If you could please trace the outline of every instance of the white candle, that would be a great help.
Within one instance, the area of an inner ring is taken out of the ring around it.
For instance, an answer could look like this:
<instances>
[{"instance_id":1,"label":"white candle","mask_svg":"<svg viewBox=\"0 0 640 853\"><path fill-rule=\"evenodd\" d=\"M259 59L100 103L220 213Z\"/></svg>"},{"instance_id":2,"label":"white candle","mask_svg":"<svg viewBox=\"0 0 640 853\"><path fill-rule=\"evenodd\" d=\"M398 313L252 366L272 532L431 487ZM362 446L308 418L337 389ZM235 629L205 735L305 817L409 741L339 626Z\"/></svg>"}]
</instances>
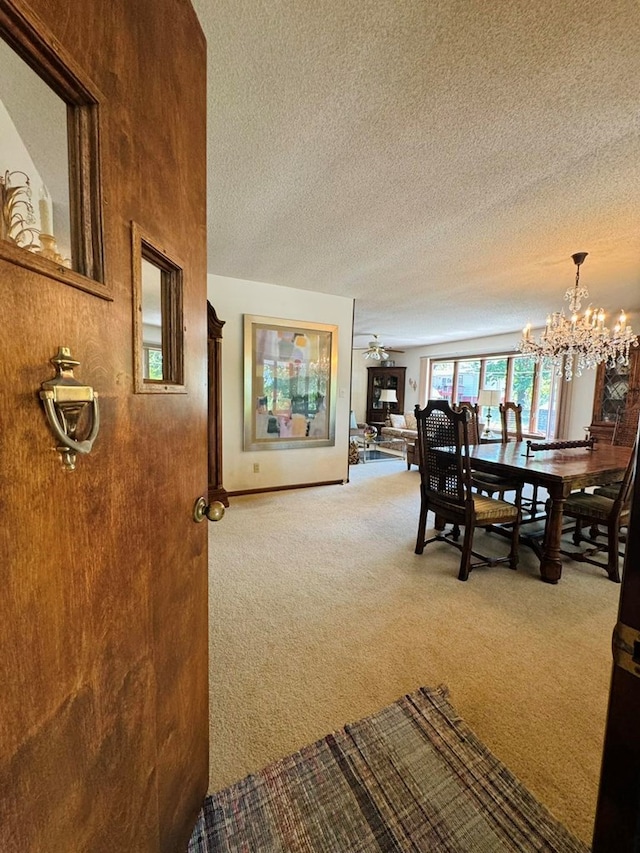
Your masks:
<instances>
[{"instance_id":1,"label":"white candle","mask_svg":"<svg viewBox=\"0 0 640 853\"><path fill-rule=\"evenodd\" d=\"M53 236L53 226L52 205L49 193L45 185L42 185L40 191L39 205L40 221L40 231L44 234Z\"/></svg>"}]
</instances>

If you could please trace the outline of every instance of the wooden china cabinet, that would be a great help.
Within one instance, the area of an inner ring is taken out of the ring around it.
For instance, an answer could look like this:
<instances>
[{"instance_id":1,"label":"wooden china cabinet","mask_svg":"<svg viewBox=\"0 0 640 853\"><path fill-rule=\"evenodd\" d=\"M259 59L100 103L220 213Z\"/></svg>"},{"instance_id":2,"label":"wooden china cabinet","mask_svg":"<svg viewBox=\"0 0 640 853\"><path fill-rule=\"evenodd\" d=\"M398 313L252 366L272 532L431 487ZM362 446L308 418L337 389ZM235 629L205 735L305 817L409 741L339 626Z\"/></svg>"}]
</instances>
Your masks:
<instances>
[{"instance_id":1,"label":"wooden china cabinet","mask_svg":"<svg viewBox=\"0 0 640 853\"><path fill-rule=\"evenodd\" d=\"M374 425L384 421L387 405L391 413L400 414L404 412L405 379L406 367L380 367L368 367L368 381L366 415L366 422ZM383 390L395 390L397 398L397 403L385 403L380 400L380 395Z\"/></svg>"},{"instance_id":2,"label":"wooden china cabinet","mask_svg":"<svg viewBox=\"0 0 640 853\"><path fill-rule=\"evenodd\" d=\"M590 434L603 443L632 447L636 434L640 409L640 347L631 347L628 366L618 365L611 367L604 364L599 365L597 372L592 420L590 427Z\"/></svg>"}]
</instances>

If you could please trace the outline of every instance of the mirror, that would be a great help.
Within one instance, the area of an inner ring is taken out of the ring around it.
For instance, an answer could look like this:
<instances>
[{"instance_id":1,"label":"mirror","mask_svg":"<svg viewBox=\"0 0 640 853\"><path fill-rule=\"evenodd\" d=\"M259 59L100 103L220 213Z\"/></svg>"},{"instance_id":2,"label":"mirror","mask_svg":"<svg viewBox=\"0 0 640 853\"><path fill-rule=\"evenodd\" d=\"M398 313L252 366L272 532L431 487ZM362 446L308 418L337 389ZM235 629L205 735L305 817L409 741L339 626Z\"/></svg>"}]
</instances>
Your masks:
<instances>
[{"instance_id":1,"label":"mirror","mask_svg":"<svg viewBox=\"0 0 640 853\"><path fill-rule=\"evenodd\" d=\"M134 290L134 384L136 393L185 393L184 376L184 332L182 303L183 277L182 266L158 248L136 223L132 223L133 284Z\"/></svg>"},{"instance_id":2,"label":"mirror","mask_svg":"<svg viewBox=\"0 0 640 853\"><path fill-rule=\"evenodd\" d=\"M71 246L70 225L69 156L67 138L67 105L0 37L0 238L69 268L74 268Z\"/></svg>"},{"instance_id":3,"label":"mirror","mask_svg":"<svg viewBox=\"0 0 640 853\"><path fill-rule=\"evenodd\" d=\"M142 343L143 357L143 377L145 381L163 381L163 334L162 311L162 271L143 256L142 261L142 321L143 339Z\"/></svg>"}]
</instances>

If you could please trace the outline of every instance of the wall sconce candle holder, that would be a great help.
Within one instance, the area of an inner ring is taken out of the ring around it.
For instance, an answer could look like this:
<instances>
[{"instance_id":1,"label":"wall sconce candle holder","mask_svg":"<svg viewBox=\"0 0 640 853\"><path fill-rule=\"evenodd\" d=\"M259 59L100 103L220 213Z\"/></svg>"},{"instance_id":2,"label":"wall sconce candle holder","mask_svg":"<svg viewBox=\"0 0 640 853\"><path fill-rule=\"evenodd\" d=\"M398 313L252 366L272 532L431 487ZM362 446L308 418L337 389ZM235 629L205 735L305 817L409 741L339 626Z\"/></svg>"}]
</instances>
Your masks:
<instances>
[{"instance_id":1,"label":"wall sconce candle holder","mask_svg":"<svg viewBox=\"0 0 640 853\"><path fill-rule=\"evenodd\" d=\"M28 175L21 171L14 171L6 170L4 175L0 175L0 238L11 242L30 251L39 251L39 231L35 226L36 220L32 200L32 192ZM21 176L23 180L19 183L15 183Z\"/></svg>"},{"instance_id":2,"label":"wall sconce candle holder","mask_svg":"<svg viewBox=\"0 0 640 853\"><path fill-rule=\"evenodd\" d=\"M18 170L6 170L4 175L0 174L0 238L13 243L21 248L44 257L68 268L72 268L71 259L62 255L58 248L55 236L37 228L34 207L32 201L32 190L29 177L25 172ZM48 216L46 224L51 228L51 203L45 187L47 202ZM40 210L42 216L42 199L40 200ZM20 183L15 182L21 177Z\"/></svg>"}]
</instances>

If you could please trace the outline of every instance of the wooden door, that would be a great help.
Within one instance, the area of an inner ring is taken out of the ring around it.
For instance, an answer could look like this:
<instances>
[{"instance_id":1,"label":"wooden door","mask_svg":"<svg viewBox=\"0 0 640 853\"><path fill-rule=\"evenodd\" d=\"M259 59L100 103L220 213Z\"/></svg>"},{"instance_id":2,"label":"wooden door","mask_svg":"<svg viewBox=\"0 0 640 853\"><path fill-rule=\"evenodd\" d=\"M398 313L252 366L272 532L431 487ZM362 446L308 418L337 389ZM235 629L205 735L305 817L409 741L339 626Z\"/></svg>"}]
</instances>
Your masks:
<instances>
[{"instance_id":1,"label":"wooden door","mask_svg":"<svg viewBox=\"0 0 640 853\"><path fill-rule=\"evenodd\" d=\"M593 842L593 853L632 853L640 848L640 732L638 726L640 715L640 478L636 475L627 542L618 618L614 634L614 658L599 792Z\"/></svg>"},{"instance_id":2,"label":"wooden door","mask_svg":"<svg viewBox=\"0 0 640 853\"><path fill-rule=\"evenodd\" d=\"M0 692L0 849L5 853L76 851L122 853L184 850L208 784L207 604L207 525L193 523L194 500L207 492L207 341L205 218L205 42L189 0L88 0L71 4L61 0L0 0L0 33L69 103L86 105L69 127L70 158L80 150L85 160L71 161L71 181L83 176L74 197L76 272L0 240L0 361L3 376L0 397L0 511L2 688ZM176 262L182 288L183 374L177 387L137 394L134 365L134 287L136 249L132 222L160 254ZM55 374L50 360L62 344L80 363L75 376L99 393L101 426L91 454L78 457L76 470L65 470L39 400L40 384Z\"/></svg>"}]
</instances>

